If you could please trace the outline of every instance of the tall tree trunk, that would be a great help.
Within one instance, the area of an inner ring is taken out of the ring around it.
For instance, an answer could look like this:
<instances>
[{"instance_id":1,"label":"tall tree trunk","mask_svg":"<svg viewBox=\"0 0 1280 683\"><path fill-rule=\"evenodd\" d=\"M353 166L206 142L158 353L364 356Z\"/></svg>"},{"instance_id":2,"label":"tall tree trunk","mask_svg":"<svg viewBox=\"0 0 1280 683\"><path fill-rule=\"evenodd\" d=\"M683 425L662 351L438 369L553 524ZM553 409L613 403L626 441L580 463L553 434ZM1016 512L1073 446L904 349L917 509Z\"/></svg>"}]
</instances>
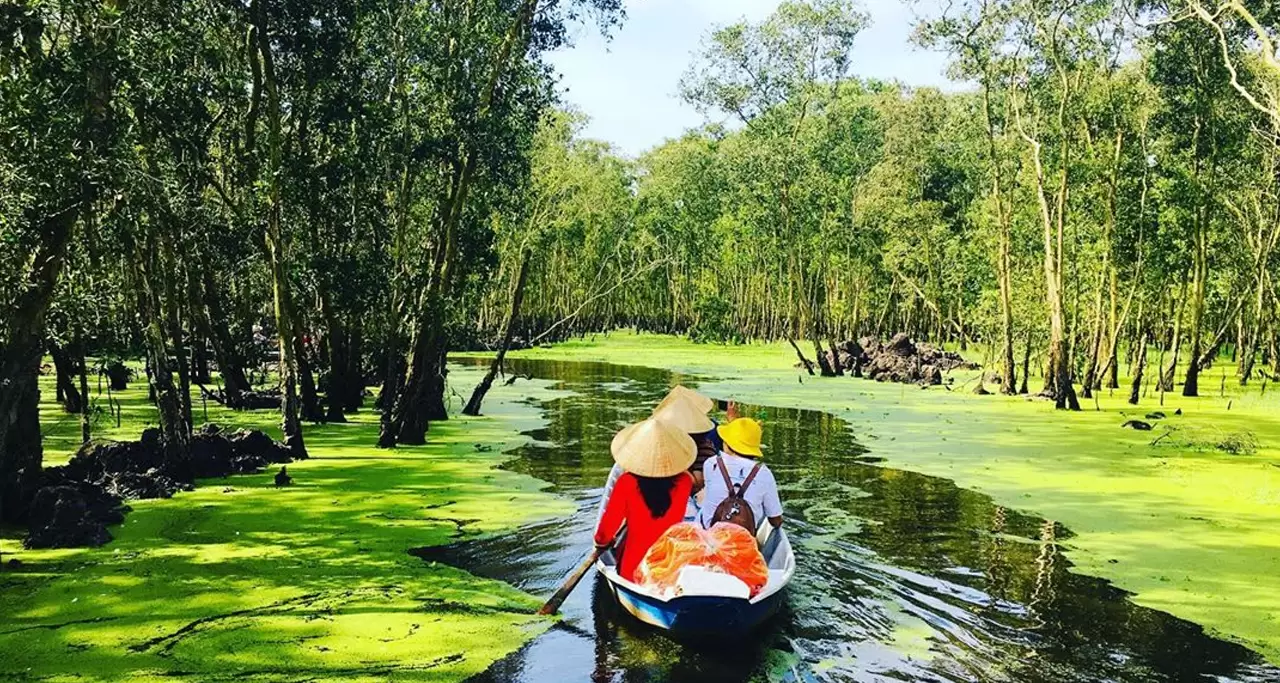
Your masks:
<instances>
[{"instance_id":1,"label":"tall tree trunk","mask_svg":"<svg viewBox=\"0 0 1280 683\"><path fill-rule=\"evenodd\" d=\"M1183 387L1183 396L1191 397L1198 396L1198 380L1201 369L1202 335L1206 282L1208 273L1207 258L1207 237L1203 234L1208 228L1202 225L1204 218L1200 216L1197 221L1194 255L1194 285L1191 304L1192 314L1190 337L1192 343L1189 363Z\"/></svg>"},{"instance_id":2,"label":"tall tree trunk","mask_svg":"<svg viewBox=\"0 0 1280 683\"><path fill-rule=\"evenodd\" d=\"M1021 382L1017 393L1022 395L1029 394L1029 372L1032 347L1033 333L1029 330L1026 335L1022 365L1022 371Z\"/></svg>"},{"instance_id":3,"label":"tall tree trunk","mask_svg":"<svg viewBox=\"0 0 1280 683\"><path fill-rule=\"evenodd\" d=\"M419 318L416 344L405 382L398 395L389 430L384 430L380 437L379 446L394 446L396 441L411 444L423 443L430 419L445 419L444 397L448 341L444 325L448 314L446 301L458 276L457 252L460 226L468 201L479 159L474 148L459 148L455 169L435 216L436 223L435 234L441 236L423 307L416 312ZM475 119L482 123L487 121L500 83L510 69L513 60L524 58L537 8L537 0L522 0L518 11L508 29L481 93Z\"/></svg>"},{"instance_id":4,"label":"tall tree trunk","mask_svg":"<svg viewBox=\"0 0 1280 683\"><path fill-rule=\"evenodd\" d=\"M87 378L87 363L85 343L82 336L78 335L75 345L77 363L79 378L79 388L83 401L82 410L80 411L81 443L89 443L91 436L91 412L89 408L89 392Z\"/></svg>"},{"instance_id":5,"label":"tall tree trunk","mask_svg":"<svg viewBox=\"0 0 1280 683\"><path fill-rule=\"evenodd\" d=\"M138 293L139 310L143 321L145 338L147 343L147 360L151 370L150 385L155 389L155 399L159 414L166 468L179 477L189 476L188 448L189 426L183 415L177 389L174 385L166 343L165 320L161 303L154 284L160 277L153 270L156 257L154 245L150 243L151 237L147 236L134 258L134 284Z\"/></svg>"},{"instance_id":6,"label":"tall tree trunk","mask_svg":"<svg viewBox=\"0 0 1280 683\"><path fill-rule=\"evenodd\" d=\"M1252 317L1252 323L1245 334L1240 354L1238 372L1240 386L1246 386L1252 375L1256 358L1265 330L1264 308L1267 274L1267 266L1269 259L1268 249L1260 249L1261 253L1256 257L1260 266L1255 274L1255 287ZM1258 240L1260 247L1266 244L1265 238L1260 233ZM1243 313L1240 319L1243 325Z\"/></svg>"},{"instance_id":7,"label":"tall tree trunk","mask_svg":"<svg viewBox=\"0 0 1280 683\"><path fill-rule=\"evenodd\" d=\"M42 351L45 316L62 269L73 226L82 213L92 210L99 190L84 169L91 165L83 163L68 171L72 183L79 186L78 198L57 197L47 205L40 201L26 210L20 220L31 223L38 240L24 279L27 286L13 302L12 308L6 311L8 336L0 350L0 521L21 519L39 481L43 454L40 434L38 372ZM90 161L96 150L106 148L110 131L114 77L108 66L114 63L116 20L99 22L99 15L88 20L102 27L88 37L87 53L97 56L89 69L82 114L84 146ZM96 13L117 20L120 9L118 0L103 0Z\"/></svg>"},{"instance_id":8,"label":"tall tree trunk","mask_svg":"<svg viewBox=\"0 0 1280 683\"><path fill-rule=\"evenodd\" d=\"M244 362L238 349L229 332L229 319L221 305L221 300L214 280L212 271L206 262L201 270L201 306L192 308L204 336L211 341L220 377L229 403L236 401L242 393L251 390L251 385L244 371Z\"/></svg>"},{"instance_id":9,"label":"tall tree trunk","mask_svg":"<svg viewBox=\"0 0 1280 683\"><path fill-rule=\"evenodd\" d=\"M342 325L334 311L326 293L321 290L320 297L321 312L327 329L327 341L329 369L326 396L326 419L330 422L346 422L345 412L348 390L347 385L350 380L347 375L349 370L349 363L347 359L348 348L348 340Z\"/></svg>"},{"instance_id":10,"label":"tall tree trunk","mask_svg":"<svg viewBox=\"0 0 1280 683\"><path fill-rule=\"evenodd\" d=\"M1103 301L1103 289L1102 285L1106 276L1108 258L1104 256L1103 271L1099 279L1099 287L1096 295L1095 304L1093 333L1091 335L1089 360L1082 384L1081 395L1085 398L1092 398L1094 387L1097 377L1104 336Z\"/></svg>"},{"instance_id":11,"label":"tall tree trunk","mask_svg":"<svg viewBox=\"0 0 1280 683\"><path fill-rule=\"evenodd\" d=\"M39 420L39 395L38 376L39 356L22 372L15 372L6 378L2 400L7 404L4 423L3 446L0 450L0 521L21 522L25 520L30 502L39 485L42 467L42 443Z\"/></svg>"},{"instance_id":12,"label":"tall tree trunk","mask_svg":"<svg viewBox=\"0 0 1280 683\"><path fill-rule=\"evenodd\" d=\"M295 316L295 329L294 344L300 395L300 418L310 422L323 422L325 415L320 404L315 382L314 374L312 370L309 349L301 326Z\"/></svg>"},{"instance_id":13,"label":"tall tree trunk","mask_svg":"<svg viewBox=\"0 0 1280 683\"><path fill-rule=\"evenodd\" d=\"M1046 391L1054 398L1057 409L1079 410L1079 403L1073 387L1072 368L1063 299L1062 258L1065 227L1068 180L1066 142L1059 143L1063 147L1061 167L1058 171L1058 186L1055 191L1055 205L1052 209L1049 202L1046 176L1042 160L1042 144L1024 130L1020 112L1015 106L1015 115L1020 133L1031 148L1034 167L1035 193L1043 230L1043 263L1049 323L1048 365L1046 375ZM1060 99L1058 108L1059 128L1065 130L1063 122L1068 92L1058 93Z\"/></svg>"},{"instance_id":14,"label":"tall tree trunk","mask_svg":"<svg viewBox=\"0 0 1280 683\"><path fill-rule=\"evenodd\" d=\"M1140 396L1141 387L1146 368L1147 352L1148 341L1147 340L1147 332L1144 324L1139 322L1139 330L1135 339L1139 347L1133 373L1133 377L1128 402L1134 405L1138 404Z\"/></svg>"},{"instance_id":15,"label":"tall tree trunk","mask_svg":"<svg viewBox=\"0 0 1280 683\"><path fill-rule=\"evenodd\" d=\"M346 356L347 366L345 374L346 382L343 387L343 395L344 399L343 410L349 414L357 411L363 406L365 389L365 376L362 362L363 352L363 329L361 321L357 318L350 325L347 329L347 335Z\"/></svg>"},{"instance_id":16,"label":"tall tree trunk","mask_svg":"<svg viewBox=\"0 0 1280 683\"><path fill-rule=\"evenodd\" d=\"M42 358L45 316L60 274L78 207L69 207L39 219L40 240L26 279L28 285L14 303L8 322L9 337L0 349L0 520L19 521L24 515L38 480L42 462L42 448L39 423L38 369Z\"/></svg>"},{"instance_id":17,"label":"tall tree trunk","mask_svg":"<svg viewBox=\"0 0 1280 683\"><path fill-rule=\"evenodd\" d=\"M501 369L515 329L515 325L523 299L529 269L530 255L527 251L522 254L516 277L515 286L511 294L509 307L503 323L501 342L498 351L485 375L475 388L467 404L463 410L463 414L475 416L480 414L481 406L484 398Z\"/></svg>"},{"instance_id":18,"label":"tall tree trunk","mask_svg":"<svg viewBox=\"0 0 1280 683\"><path fill-rule=\"evenodd\" d=\"M1186 304L1186 296L1189 284L1188 275L1184 270L1181 292L1178 299L1174 304L1177 309L1174 325L1169 342L1166 346L1171 352L1171 358L1167 367L1160 369L1161 375L1159 385L1162 392L1172 391L1174 387L1174 379L1179 358L1182 333L1182 325Z\"/></svg>"},{"instance_id":19,"label":"tall tree trunk","mask_svg":"<svg viewBox=\"0 0 1280 683\"><path fill-rule=\"evenodd\" d=\"M164 262L162 266L164 273L165 292L164 301L165 316L168 332L174 355L174 364L178 377L178 395L180 410L187 434L191 433L193 422L190 382L190 367L183 336L178 298L177 275L178 265L175 258L170 236L166 235L161 238L164 245Z\"/></svg>"},{"instance_id":20,"label":"tall tree trunk","mask_svg":"<svg viewBox=\"0 0 1280 683\"><path fill-rule=\"evenodd\" d=\"M211 380L208 352L208 342L206 338L193 335L190 373L191 381L198 384L209 384ZM193 319L195 315L193 311Z\"/></svg>"},{"instance_id":21,"label":"tall tree trunk","mask_svg":"<svg viewBox=\"0 0 1280 683\"><path fill-rule=\"evenodd\" d=\"M60 346L54 343L49 343L49 351L54 361L55 371L55 383L57 399L62 403L65 412L72 414L80 414L84 409L84 400L76 385L76 378L79 372L72 357L74 350L74 344Z\"/></svg>"},{"instance_id":22,"label":"tall tree trunk","mask_svg":"<svg viewBox=\"0 0 1280 683\"><path fill-rule=\"evenodd\" d=\"M1116 268L1112 267L1110 277L1110 316L1108 356L1105 360L1106 364L1106 388L1111 389L1119 388L1118 375L1118 351L1121 328L1125 326L1123 318L1117 319L1118 276Z\"/></svg>"},{"instance_id":23,"label":"tall tree trunk","mask_svg":"<svg viewBox=\"0 0 1280 683\"><path fill-rule=\"evenodd\" d=\"M283 171L282 108L277 82L270 35L267 24L266 0L252 0L254 31L267 102L269 161L268 172L268 201L264 239L270 268L275 316L279 342L280 380L282 390L281 413L282 431L285 444L295 458L306 458L306 451L299 412L297 389L297 359L295 355L296 334L292 314L293 308L289 282L285 265L281 178Z\"/></svg>"},{"instance_id":24,"label":"tall tree trunk","mask_svg":"<svg viewBox=\"0 0 1280 683\"><path fill-rule=\"evenodd\" d=\"M999 231L997 264L997 276L1000 294L1001 352L1002 369L1001 378L1001 393L1011 395L1015 393L1017 385L1014 354L1014 340L1012 307L1011 240L1010 217L1007 210L1002 185L1003 171L996 142L997 128L991 108L990 96L992 75L988 67L984 72L984 80L982 84L984 117L986 122L989 159L992 166L992 193L995 199Z\"/></svg>"}]
</instances>

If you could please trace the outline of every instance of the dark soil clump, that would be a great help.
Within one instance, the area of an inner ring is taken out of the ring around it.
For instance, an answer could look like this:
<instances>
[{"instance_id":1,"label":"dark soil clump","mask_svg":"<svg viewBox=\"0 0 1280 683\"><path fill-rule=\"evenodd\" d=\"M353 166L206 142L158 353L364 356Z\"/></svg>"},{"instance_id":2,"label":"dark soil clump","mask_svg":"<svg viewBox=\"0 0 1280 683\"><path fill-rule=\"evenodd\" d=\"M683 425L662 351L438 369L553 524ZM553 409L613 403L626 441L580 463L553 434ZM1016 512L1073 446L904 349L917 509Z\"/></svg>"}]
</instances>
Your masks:
<instances>
[{"instance_id":1,"label":"dark soil clump","mask_svg":"<svg viewBox=\"0 0 1280 683\"><path fill-rule=\"evenodd\" d=\"M828 362L836 363L851 375L883 382L915 384L923 386L939 385L943 383L943 373L959 368L976 369L978 365L967 361L957 353L949 352L926 343L917 343L904 333L899 333L887 342L881 342L877 337L869 336L835 345L839 358L833 358L831 352L826 353Z\"/></svg>"},{"instance_id":2,"label":"dark soil clump","mask_svg":"<svg viewBox=\"0 0 1280 683\"><path fill-rule=\"evenodd\" d=\"M253 410L280 409L282 399L279 390L252 390L230 393L220 389L210 390L200 385L201 394L205 397L234 410Z\"/></svg>"},{"instance_id":3,"label":"dark soil clump","mask_svg":"<svg viewBox=\"0 0 1280 683\"><path fill-rule=\"evenodd\" d=\"M159 429L146 429L137 442L92 442L83 446L65 466L48 468L42 472L42 487L36 494L28 515L30 526L24 545L29 548L99 546L112 539L106 526L121 523L129 509L122 501L133 499L170 498L177 492L193 490L195 478L224 477L233 474L258 473L271 464L287 463L292 460L287 449L259 430L242 430L225 437L217 425L205 424L191 439L187 461L181 471L166 466Z\"/></svg>"}]
</instances>

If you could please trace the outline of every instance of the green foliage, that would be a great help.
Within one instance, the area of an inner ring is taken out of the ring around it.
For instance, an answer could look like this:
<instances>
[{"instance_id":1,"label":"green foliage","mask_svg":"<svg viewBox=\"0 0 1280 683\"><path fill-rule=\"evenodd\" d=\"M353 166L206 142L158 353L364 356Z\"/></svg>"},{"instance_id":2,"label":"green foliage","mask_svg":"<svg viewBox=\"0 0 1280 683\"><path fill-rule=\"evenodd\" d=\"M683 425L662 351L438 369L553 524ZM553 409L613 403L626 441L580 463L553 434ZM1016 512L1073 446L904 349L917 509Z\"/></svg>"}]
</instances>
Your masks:
<instances>
[{"instance_id":1,"label":"green foliage","mask_svg":"<svg viewBox=\"0 0 1280 683\"><path fill-rule=\"evenodd\" d=\"M694 304L694 308L697 312L697 318L688 332L689 339L697 343L730 343L741 344L746 341L733 322L733 311L728 301L714 291L704 290Z\"/></svg>"}]
</instances>

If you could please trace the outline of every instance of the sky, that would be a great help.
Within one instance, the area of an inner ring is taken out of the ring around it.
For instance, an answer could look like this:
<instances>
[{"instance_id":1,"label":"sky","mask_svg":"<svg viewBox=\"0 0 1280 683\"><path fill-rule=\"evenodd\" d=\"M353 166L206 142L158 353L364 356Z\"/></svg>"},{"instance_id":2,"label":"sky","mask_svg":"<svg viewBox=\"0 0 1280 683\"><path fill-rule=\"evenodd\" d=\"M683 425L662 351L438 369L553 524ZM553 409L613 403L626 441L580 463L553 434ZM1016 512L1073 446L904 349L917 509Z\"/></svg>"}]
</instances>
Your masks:
<instances>
[{"instance_id":1,"label":"sky","mask_svg":"<svg viewBox=\"0 0 1280 683\"><path fill-rule=\"evenodd\" d=\"M705 37L713 28L745 18L756 22L768 16L781 0L626 0L627 19L606 41L594 25L577 27L573 46L555 52L550 59L561 75L562 99L591 117L584 135L613 143L621 152L633 156L704 122L704 117L678 96L678 84ZM916 6L901 0L862 0L862 7L870 16L871 24L860 33L854 46L852 73L858 76L900 81L910 85L955 88L945 75L947 59L942 53L923 50L909 43L916 12L924 11L937 0L925 0Z\"/></svg>"}]
</instances>

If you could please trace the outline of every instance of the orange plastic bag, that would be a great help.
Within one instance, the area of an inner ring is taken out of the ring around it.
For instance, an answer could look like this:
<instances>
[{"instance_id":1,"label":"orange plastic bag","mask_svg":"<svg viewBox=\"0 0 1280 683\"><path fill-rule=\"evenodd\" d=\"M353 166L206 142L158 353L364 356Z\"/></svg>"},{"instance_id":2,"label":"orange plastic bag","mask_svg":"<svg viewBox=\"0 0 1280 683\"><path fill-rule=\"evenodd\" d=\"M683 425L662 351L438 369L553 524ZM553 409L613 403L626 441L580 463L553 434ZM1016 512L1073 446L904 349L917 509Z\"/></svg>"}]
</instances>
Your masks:
<instances>
[{"instance_id":1,"label":"orange plastic bag","mask_svg":"<svg viewBox=\"0 0 1280 683\"><path fill-rule=\"evenodd\" d=\"M709 530L705 530L695 523L686 522L672 526L653 544L638 567L637 576L641 584L663 592L675 590L681 569L686 566L696 565L735 576L747 585L753 598L768 582L768 570L755 538L748 530L736 524L718 523Z\"/></svg>"}]
</instances>

